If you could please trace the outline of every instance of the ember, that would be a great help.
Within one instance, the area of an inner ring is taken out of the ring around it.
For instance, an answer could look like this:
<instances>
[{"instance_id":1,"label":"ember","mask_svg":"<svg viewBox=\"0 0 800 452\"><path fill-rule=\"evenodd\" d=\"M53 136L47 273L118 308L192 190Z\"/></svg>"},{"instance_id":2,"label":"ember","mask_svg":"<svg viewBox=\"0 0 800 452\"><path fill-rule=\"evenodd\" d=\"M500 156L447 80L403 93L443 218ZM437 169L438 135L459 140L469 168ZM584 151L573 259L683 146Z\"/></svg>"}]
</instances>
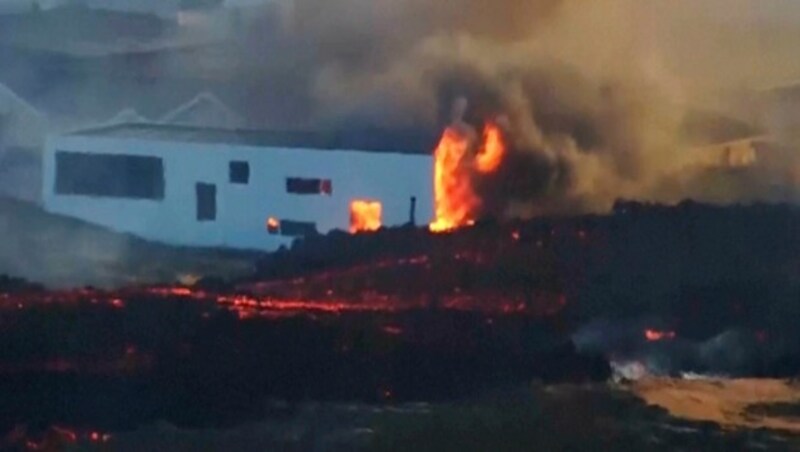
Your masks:
<instances>
[{"instance_id":1,"label":"ember","mask_svg":"<svg viewBox=\"0 0 800 452\"><path fill-rule=\"evenodd\" d=\"M676 335L675 331L663 331L650 329L646 329L644 333L645 338L647 341L654 342L667 340L671 340L675 339Z\"/></svg>"},{"instance_id":2,"label":"ember","mask_svg":"<svg viewBox=\"0 0 800 452\"><path fill-rule=\"evenodd\" d=\"M382 222L382 205L380 202L359 200L356 200L351 203L350 210L350 232L353 233L371 231L375 231L381 228Z\"/></svg>"},{"instance_id":3,"label":"ember","mask_svg":"<svg viewBox=\"0 0 800 452\"><path fill-rule=\"evenodd\" d=\"M266 224L268 232L272 234L277 234L280 230L280 221L273 217L269 217L266 223Z\"/></svg>"}]
</instances>

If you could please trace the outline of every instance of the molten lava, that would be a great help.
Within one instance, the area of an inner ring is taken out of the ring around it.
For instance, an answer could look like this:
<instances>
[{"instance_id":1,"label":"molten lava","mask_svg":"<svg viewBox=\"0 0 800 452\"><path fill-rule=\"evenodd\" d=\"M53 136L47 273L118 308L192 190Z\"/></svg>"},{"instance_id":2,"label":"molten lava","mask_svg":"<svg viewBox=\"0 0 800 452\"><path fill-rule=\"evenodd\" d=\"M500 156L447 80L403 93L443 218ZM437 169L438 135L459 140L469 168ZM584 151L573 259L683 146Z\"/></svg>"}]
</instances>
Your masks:
<instances>
[{"instance_id":1,"label":"molten lava","mask_svg":"<svg viewBox=\"0 0 800 452\"><path fill-rule=\"evenodd\" d=\"M477 151L470 134L465 132L462 127L452 126L446 129L434 154L435 159L434 182L436 219L429 227L432 232L445 232L474 223L477 209L481 206L481 201L473 186L473 176L492 173L498 169L506 153L506 148L500 127L493 123L486 123L481 143Z\"/></svg>"},{"instance_id":2,"label":"molten lava","mask_svg":"<svg viewBox=\"0 0 800 452\"><path fill-rule=\"evenodd\" d=\"M373 201L356 200L351 203L350 208L350 232L353 233L379 230L382 224L382 203Z\"/></svg>"}]
</instances>

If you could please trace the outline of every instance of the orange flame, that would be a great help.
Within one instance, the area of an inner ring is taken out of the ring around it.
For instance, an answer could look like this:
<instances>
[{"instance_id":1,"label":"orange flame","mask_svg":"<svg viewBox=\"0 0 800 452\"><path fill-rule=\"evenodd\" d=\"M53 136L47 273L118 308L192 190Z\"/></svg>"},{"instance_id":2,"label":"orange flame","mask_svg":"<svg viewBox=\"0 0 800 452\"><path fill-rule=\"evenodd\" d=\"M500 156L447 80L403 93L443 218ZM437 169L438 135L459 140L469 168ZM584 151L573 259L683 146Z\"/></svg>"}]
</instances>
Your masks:
<instances>
[{"instance_id":1,"label":"orange flame","mask_svg":"<svg viewBox=\"0 0 800 452\"><path fill-rule=\"evenodd\" d=\"M280 229L280 222L277 218L273 217L269 217L267 220L266 224L268 232L272 234L277 234Z\"/></svg>"},{"instance_id":2,"label":"orange flame","mask_svg":"<svg viewBox=\"0 0 800 452\"><path fill-rule=\"evenodd\" d=\"M472 175L476 172L480 174L486 174L494 172L498 169L506 153L506 148L500 127L493 123L486 123L479 151L472 155L473 144L467 134L463 133L455 126L447 127L434 153L435 163L434 185L435 193L436 219L429 227L432 232L444 232L475 223L474 215L481 202L472 185Z\"/></svg>"},{"instance_id":3,"label":"orange flame","mask_svg":"<svg viewBox=\"0 0 800 452\"><path fill-rule=\"evenodd\" d=\"M375 231L381 228L382 222L382 205L380 202L359 200L356 200L351 202L350 211L350 232L353 233L368 231Z\"/></svg>"},{"instance_id":4,"label":"orange flame","mask_svg":"<svg viewBox=\"0 0 800 452\"><path fill-rule=\"evenodd\" d=\"M482 148L476 157L476 164L477 170L481 173L491 173L497 170L502 161L506 151L500 128L495 124L491 123L487 123L484 129L483 138L484 142Z\"/></svg>"},{"instance_id":5,"label":"orange flame","mask_svg":"<svg viewBox=\"0 0 800 452\"><path fill-rule=\"evenodd\" d=\"M430 225L430 230L434 232L444 232L467 224L472 220L471 215L480 202L471 185L469 173L465 171L464 162L470 147L469 139L453 127L449 127L445 132L434 154L435 162L434 186L435 190L436 221Z\"/></svg>"}]
</instances>

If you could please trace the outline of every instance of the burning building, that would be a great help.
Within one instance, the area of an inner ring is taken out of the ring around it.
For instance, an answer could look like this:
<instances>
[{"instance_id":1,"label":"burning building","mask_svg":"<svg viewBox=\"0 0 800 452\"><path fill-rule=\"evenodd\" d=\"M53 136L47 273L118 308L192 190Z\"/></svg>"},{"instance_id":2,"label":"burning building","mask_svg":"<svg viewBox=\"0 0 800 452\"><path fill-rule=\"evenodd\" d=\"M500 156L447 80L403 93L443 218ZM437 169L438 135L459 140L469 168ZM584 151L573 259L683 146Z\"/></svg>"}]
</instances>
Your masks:
<instances>
[{"instance_id":1,"label":"burning building","mask_svg":"<svg viewBox=\"0 0 800 452\"><path fill-rule=\"evenodd\" d=\"M434 141L418 134L381 132L313 133L228 130L136 123L90 129L52 138L45 147L43 192L45 209L155 241L191 246L270 250L289 244L294 238L338 229L356 232L375 230L382 226L398 226L417 220L425 224L434 218Z\"/></svg>"}]
</instances>

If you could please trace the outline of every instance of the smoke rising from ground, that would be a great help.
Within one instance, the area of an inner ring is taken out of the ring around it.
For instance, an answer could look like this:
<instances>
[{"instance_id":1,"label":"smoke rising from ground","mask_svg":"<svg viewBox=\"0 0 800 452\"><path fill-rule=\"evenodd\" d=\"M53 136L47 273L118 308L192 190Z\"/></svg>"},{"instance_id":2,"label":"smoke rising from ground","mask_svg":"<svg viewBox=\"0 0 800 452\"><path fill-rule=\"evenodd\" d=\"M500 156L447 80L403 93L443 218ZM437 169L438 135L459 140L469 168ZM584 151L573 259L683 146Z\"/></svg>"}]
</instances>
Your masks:
<instances>
[{"instance_id":1,"label":"smoke rising from ground","mask_svg":"<svg viewBox=\"0 0 800 452\"><path fill-rule=\"evenodd\" d=\"M433 3L416 0L341 0L333 2L295 1L287 33L269 44L282 51L270 53L258 35L251 36L249 51L270 61L258 68L266 90L280 90L307 104L306 112L312 126L444 127L452 101L462 95L471 100L467 120L480 129L479 123L500 114L509 116L510 157L496 178L480 181L486 213L517 216L606 210L620 197L672 202L691 196L703 200L707 188L685 169L695 158L683 127L689 108L717 93L746 86L759 86L791 76L797 68L780 57L799 39L776 21L797 9L787 4L759 8L754 1L656 1L644 3L630 0L553 0L484 2L473 0ZM705 199L737 202L748 188ZM773 62L762 70L759 62Z\"/></svg>"}]
</instances>

